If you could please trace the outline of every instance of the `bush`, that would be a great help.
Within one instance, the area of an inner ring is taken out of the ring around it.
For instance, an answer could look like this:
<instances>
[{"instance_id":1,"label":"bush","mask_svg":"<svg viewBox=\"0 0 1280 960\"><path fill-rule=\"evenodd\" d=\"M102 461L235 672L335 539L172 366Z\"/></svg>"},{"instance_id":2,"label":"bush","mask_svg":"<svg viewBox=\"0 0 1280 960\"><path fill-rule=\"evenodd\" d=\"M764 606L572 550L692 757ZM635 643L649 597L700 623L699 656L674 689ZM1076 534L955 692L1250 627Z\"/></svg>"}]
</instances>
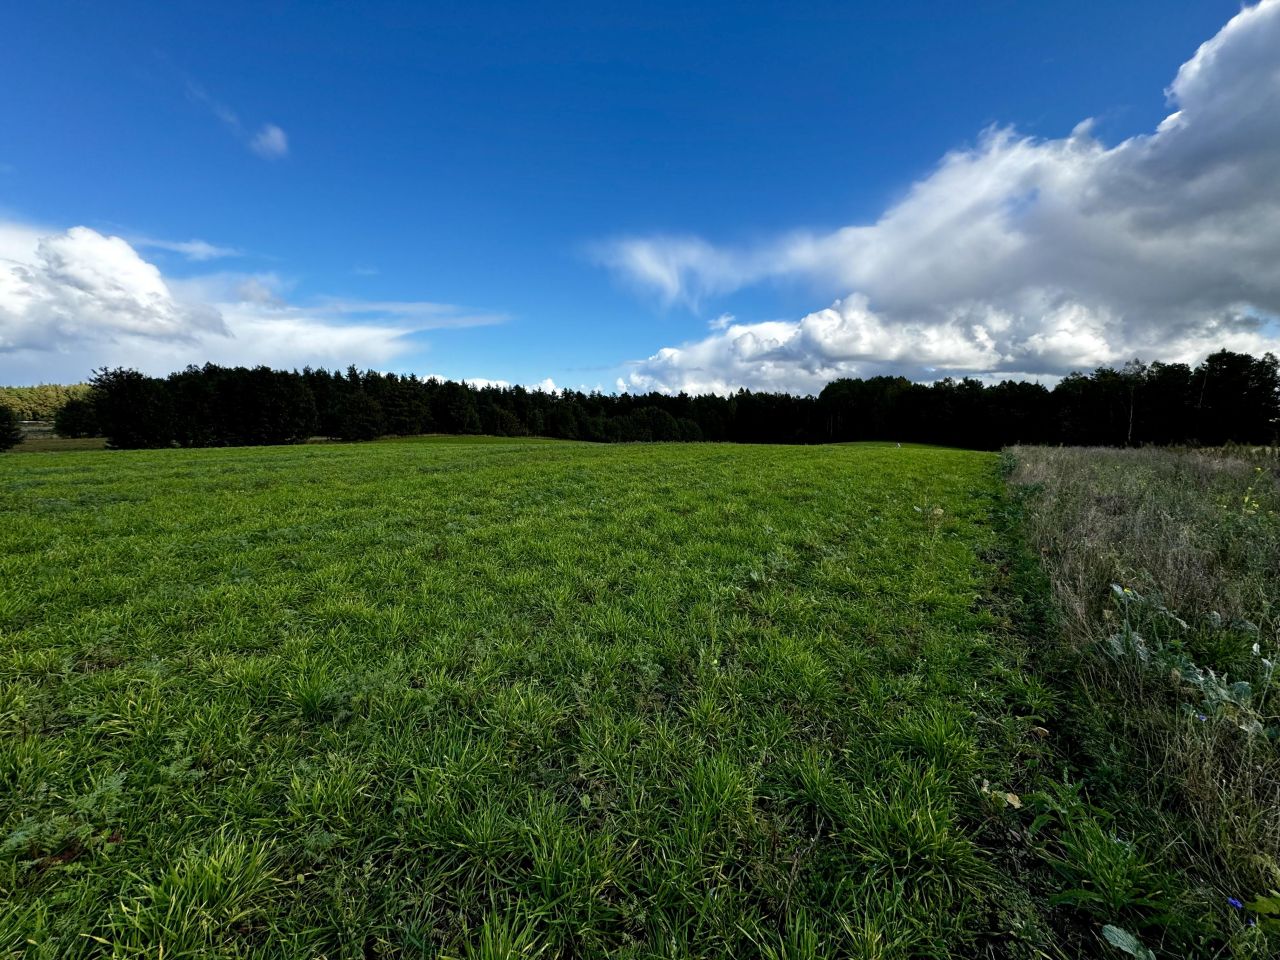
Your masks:
<instances>
[{"instance_id":1,"label":"bush","mask_svg":"<svg viewBox=\"0 0 1280 960\"><path fill-rule=\"evenodd\" d=\"M0 405L0 451L8 450L23 441L23 434L19 426L17 416L9 407Z\"/></svg>"},{"instance_id":2,"label":"bush","mask_svg":"<svg viewBox=\"0 0 1280 960\"><path fill-rule=\"evenodd\" d=\"M63 405L57 412L54 419L55 431L60 437L69 438L95 437L101 435L94 401L89 398L73 398Z\"/></svg>"}]
</instances>

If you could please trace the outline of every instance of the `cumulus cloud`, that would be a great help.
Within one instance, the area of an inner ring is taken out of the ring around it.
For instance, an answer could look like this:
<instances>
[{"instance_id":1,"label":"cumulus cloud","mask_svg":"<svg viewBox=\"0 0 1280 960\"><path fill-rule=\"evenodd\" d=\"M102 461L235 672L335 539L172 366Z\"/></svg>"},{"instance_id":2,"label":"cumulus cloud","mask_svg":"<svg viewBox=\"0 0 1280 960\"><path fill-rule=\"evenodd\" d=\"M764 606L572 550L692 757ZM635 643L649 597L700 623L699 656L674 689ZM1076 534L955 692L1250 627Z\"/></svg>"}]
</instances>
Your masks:
<instances>
[{"instance_id":1,"label":"cumulus cloud","mask_svg":"<svg viewBox=\"0 0 1280 960\"><path fill-rule=\"evenodd\" d=\"M1166 93L1171 112L1153 131L1108 147L1096 138L1087 120L1060 139L1035 139L1006 128L989 129L972 148L951 152L876 222L823 233L797 232L751 247L718 246L698 238L625 238L597 247L597 257L629 281L656 293L664 302L691 305L764 281L799 277L840 297L833 305L796 321L728 325L697 342L664 349L636 365L625 382L632 389L819 388L829 377L891 370L926 377L967 372L1054 375L1133 357L1193 360L1220 346L1259 353L1280 345L1280 127L1280 0L1265 0L1243 10L1181 66Z\"/></svg>"},{"instance_id":2,"label":"cumulus cloud","mask_svg":"<svg viewBox=\"0 0 1280 960\"><path fill-rule=\"evenodd\" d=\"M183 279L168 279L127 241L79 225L63 232L0 221L0 382L80 381L95 367L123 365L162 375L191 363L264 364L275 366L383 366L416 346L410 337L425 330L499 323L503 315L471 312L447 304L406 301L383 302L328 298L307 305L289 302L290 284L272 273L242 274L224 272Z\"/></svg>"},{"instance_id":3,"label":"cumulus cloud","mask_svg":"<svg viewBox=\"0 0 1280 960\"><path fill-rule=\"evenodd\" d=\"M123 238L104 236L86 227L75 227L65 232L39 238L30 262L6 260L0 269L0 350L41 349L90 336L110 340L120 338L190 340L207 333L226 334L219 313L208 308L182 304L174 299L158 268L142 259Z\"/></svg>"},{"instance_id":4,"label":"cumulus cloud","mask_svg":"<svg viewBox=\"0 0 1280 960\"><path fill-rule=\"evenodd\" d=\"M4 261L26 261L35 257L41 237L60 232L57 228L49 227L44 225L0 220L0 264Z\"/></svg>"}]
</instances>

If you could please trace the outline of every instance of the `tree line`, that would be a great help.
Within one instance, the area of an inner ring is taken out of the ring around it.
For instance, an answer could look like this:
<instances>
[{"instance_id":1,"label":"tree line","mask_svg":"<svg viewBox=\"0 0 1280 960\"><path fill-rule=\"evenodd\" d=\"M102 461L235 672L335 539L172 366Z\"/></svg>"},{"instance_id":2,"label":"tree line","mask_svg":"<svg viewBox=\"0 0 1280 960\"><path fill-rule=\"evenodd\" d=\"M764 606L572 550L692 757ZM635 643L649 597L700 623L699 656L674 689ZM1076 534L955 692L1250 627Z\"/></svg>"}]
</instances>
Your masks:
<instances>
[{"instance_id":1,"label":"tree line","mask_svg":"<svg viewBox=\"0 0 1280 960\"><path fill-rule=\"evenodd\" d=\"M19 421L52 421L57 413L70 399L84 397L91 390L88 384L61 385L57 384L41 384L36 386L16 387L0 386L0 407L7 407Z\"/></svg>"},{"instance_id":2,"label":"tree line","mask_svg":"<svg viewBox=\"0 0 1280 960\"><path fill-rule=\"evenodd\" d=\"M96 371L86 394L68 400L56 414L56 429L63 436L105 436L113 448L218 446L297 443L316 436L347 440L430 433L536 436L603 442L700 441L803 443L894 439L993 450L1013 443L1091 445L1275 443L1280 422L1280 363L1272 353L1260 358L1221 350L1197 365L1137 362L1067 376L1051 389L1035 383L1008 380L991 386L970 377L923 384L888 376L834 380L816 397L742 390L730 395L607 394L486 386L370 371L282 370L204 365L157 378L123 368Z\"/></svg>"}]
</instances>

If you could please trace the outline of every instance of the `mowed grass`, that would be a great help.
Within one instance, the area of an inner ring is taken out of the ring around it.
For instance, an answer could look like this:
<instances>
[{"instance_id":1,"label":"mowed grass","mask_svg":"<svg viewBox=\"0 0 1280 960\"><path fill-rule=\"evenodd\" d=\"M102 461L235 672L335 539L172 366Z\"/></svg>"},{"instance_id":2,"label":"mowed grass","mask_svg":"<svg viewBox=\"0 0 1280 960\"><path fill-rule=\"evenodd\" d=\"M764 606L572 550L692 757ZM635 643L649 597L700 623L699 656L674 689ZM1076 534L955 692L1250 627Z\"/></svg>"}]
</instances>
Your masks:
<instances>
[{"instance_id":1,"label":"mowed grass","mask_svg":"<svg viewBox=\"0 0 1280 960\"><path fill-rule=\"evenodd\" d=\"M985 596L993 581L991 514L1000 491L993 455L888 446L583 445L542 441L436 439L344 446L65 454L0 460L0 949L29 956L506 957L873 957L1011 954L1036 932L983 839L1001 832L1003 793L1038 746L1025 733L1050 707Z\"/></svg>"}]
</instances>

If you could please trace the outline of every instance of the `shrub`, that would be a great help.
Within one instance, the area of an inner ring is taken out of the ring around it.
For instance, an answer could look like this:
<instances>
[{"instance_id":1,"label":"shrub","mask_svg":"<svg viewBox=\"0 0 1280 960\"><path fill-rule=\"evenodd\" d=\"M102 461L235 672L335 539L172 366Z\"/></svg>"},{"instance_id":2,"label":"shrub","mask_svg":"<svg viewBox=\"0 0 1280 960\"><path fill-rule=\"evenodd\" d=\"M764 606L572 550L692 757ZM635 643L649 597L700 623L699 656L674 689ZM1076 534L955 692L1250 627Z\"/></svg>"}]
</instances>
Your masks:
<instances>
[{"instance_id":1,"label":"shrub","mask_svg":"<svg viewBox=\"0 0 1280 960\"><path fill-rule=\"evenodd\" d=\"M6 406L0 405L0 451L6 451L23 441L23 435L16 416L12 409Z\"/></svg>"},{"instance_id":2,"label":"shrub","mask_svg":"<svg viewBox=\"0 0 1280 960\"><path fill-rule=\"evenodd\" d=\"M65 438L82 438L100 436L100 431L95 404L92 399L85 397L78 397L68 400L56 413L54 422L56 434Z\"/></svg>"}]
</instances>

